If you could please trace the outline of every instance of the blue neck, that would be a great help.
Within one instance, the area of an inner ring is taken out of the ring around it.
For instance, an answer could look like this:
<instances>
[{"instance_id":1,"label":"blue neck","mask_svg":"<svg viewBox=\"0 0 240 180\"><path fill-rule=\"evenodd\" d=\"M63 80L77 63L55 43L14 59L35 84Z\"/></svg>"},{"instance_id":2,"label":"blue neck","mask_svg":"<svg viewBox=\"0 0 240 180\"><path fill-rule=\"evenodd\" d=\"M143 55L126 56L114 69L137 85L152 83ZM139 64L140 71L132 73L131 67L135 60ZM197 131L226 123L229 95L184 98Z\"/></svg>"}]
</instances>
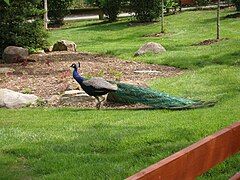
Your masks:
<instances>
[{"instance_id":1,"label":"blue neck","mask_svg":"<svg viewBox=\"0 0 240 180\"><path fill-rule=\"evenodd\" d=\"M77 68L75 68L73 72L73 77L78 83L82 83L84 80L84 78L80 76L77 70Z\"/></svg>"}]
</instances>

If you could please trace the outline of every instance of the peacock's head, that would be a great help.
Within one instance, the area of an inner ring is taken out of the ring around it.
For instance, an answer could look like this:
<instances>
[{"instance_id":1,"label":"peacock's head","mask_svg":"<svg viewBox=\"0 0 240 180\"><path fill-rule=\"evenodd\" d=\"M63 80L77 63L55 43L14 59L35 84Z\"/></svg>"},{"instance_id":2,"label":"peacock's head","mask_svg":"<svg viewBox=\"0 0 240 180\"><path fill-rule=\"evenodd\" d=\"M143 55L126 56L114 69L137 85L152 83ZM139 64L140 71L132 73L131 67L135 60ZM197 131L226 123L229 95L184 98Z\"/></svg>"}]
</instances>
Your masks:
<instances>
[{"instance_id":1,"label":"peacock's head","mask_svg":"<svg viewBox=\"0 0 240 180\"><path fill-rule=\"evenodd\" d=\"M75 69L79 68L80 66L80 62L77 63L79 64L74 63L69 67L71 67Z\"/></svg>"}]
</instances>

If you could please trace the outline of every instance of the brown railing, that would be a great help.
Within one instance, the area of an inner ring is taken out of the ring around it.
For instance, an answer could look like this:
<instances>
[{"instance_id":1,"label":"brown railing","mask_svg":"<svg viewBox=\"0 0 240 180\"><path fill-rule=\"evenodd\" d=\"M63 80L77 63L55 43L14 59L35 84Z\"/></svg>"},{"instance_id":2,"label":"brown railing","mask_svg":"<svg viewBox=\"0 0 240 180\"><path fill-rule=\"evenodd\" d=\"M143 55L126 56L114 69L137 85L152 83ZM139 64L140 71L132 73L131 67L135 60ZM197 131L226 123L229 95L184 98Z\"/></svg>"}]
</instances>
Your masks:
<instances>
[{"instance_id":1,"label":"brown railing","mask_svg":"<svg viewBox=\"0 0 240 180\"><path fill-rule=\"evenodd\" d=\"M223 161L228 157L240 151L240 122L237 122L232 125L214 134L209 136L190 146L162 160L157 163L152 165L145 169L132 176L127 178L127 180L145 179L154 180L154 179L169 180L182 179L180 180L189 179L194 179L198 176L207 171L214 166L219 163ZM238 172L235 176L236 178L240 178Z\"/></svg>"}]
</instances>

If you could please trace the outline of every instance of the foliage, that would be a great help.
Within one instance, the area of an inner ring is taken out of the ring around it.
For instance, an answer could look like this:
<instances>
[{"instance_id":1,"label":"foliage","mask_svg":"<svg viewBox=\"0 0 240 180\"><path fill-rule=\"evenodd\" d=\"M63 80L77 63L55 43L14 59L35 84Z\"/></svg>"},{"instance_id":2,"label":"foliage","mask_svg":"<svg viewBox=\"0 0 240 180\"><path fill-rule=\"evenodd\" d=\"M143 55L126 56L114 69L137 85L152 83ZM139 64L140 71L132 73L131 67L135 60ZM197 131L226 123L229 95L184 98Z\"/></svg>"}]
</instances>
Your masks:
<instances>
[{"instance_id":1,"label":"foliage","mask_svg":"<svg viewBox=\"0 0 240 180\"><path fill-rule=\"evenodd\" d=\"M237 12L238 11L240 11L240 0L233 0L231 1L235 4Z\"/></svg>"},{"instance_id":2,"label":"foliage","mask_svg":"<svg viewBox=\"0 0 240 180\"><path fill-rule=\"evenodd\" d=\"M195 4L198 6L205 6L210 4L211 0L194 0Z\"/></svg>"},{"instance_id":3,"label":"foliage","mask_svg":"<svg viewBox=\"0 0 240 180\"><path fill-rule=\"evenodd\" d=\"M16 1L11 1L10 7L3 4L0 4L1 11L0 16L1 21L0 22L0 55L7 46L12 45L21 46L34 49L39 48L43 48L47 44L46 39L47 35L43 27L42 14L43 16L44 11L38 8L40 2L29 0L20 0Z\"/></svg>"},{"instance_id":4,"label":"foliage","mask_svg":"<svg viewBox=\"0 0 240 180\"><path fill-rule=\"evenodd\" d=\"M177 8L178 4L178 3L173 0L166 0L165 3L166 12L168 13L170 10L170 9L174 9Z\"/></svg>"},{"instance_id":5,"label":"foliage","mask_svg":"<svg viewBox=\"0 0 240 180\"><path fill-rule=\"evenodd\" d=\"M130 5L131 11L135 13L135 15L136 19L140 22L151 22L155 19L159 17L161 9L161 1L159 0L130 0Z\"/></svg>"},{"instance_id":6,"label":"foliage","mask_svg":"<svg viewBox=\"0 0 240 180\"><path fill-rule=\"evenodd\" d=\"M87 7L87 5L84 0L73 0L72 4L71 4L70 8L75 9L79 9Z\"/></svg>"},{"instance_id":7,"label":"foliage","mask_svg":"<svg viewBox=\"0 0 240 180\"><path fill-rule=\"evenodd\" d=\"M3 1L9 5L9 3L10 5L9 0L5 0Z\"/></svg>"},{"instance_id":8,"label":"foliage","mask_svg":"<svg viewBox=\"0 0 240 180\"><path fill-rule=\"evenodd\" d=\"M51 24L58 25L63 25L64 22L63 21L65 16L69 14L69 9L68 9L71 5L73 1L74 0L48 0L48 4L49 10L48 16L51 22Z\"/></svg>"},{"instance_id":9,"label":"foliage","mask_svg":"<svg viewBox=\"0 0 240 180\"><path fill-rule=\"evenodd\" d=\"M122 0L86 0L87 3L93 5L98 6L104 13L104 14L108 16L109 21L116 21L117 17L118 13L119 14L121 7Z\"/></svg>"}]
</instances>

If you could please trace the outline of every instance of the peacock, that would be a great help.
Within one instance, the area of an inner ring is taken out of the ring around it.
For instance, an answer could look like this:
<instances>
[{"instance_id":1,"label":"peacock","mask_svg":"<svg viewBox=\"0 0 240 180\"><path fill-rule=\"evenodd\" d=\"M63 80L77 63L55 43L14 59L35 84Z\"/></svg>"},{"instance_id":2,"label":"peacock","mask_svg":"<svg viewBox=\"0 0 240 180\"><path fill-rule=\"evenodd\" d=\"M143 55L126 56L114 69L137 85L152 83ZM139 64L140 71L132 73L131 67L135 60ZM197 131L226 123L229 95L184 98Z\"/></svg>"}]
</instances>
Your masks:
<instances>
[{"instance_id":1,"label":"peacock","mask_svg":"<svg viewBox=\"0 0 240 180\"><path fill-rule=\"evenodd\" d=\"M209 101L207 102L199 100L195 100L184 98L174 96L148 88L130 84L105 80L105 79L98 77L94 77L88 80L80 76L77 70L80 66L80 62L77 67L75 63L70 66L74 69L73 74L73 78L79 83L82 88L87 94L96 98L98 102L96 106L98 110L99 109L104 99L100 102L100 97L103 95L108 94L108 100L116 103L131 104L143 104L152 108L157 109L190 109L204 107L208 107L213 106L216 102Z\"/></svg>"},{"instance_id":2,"label":"peacock","mask_svg":"<svg viewBox=\"0 0 240 180\"><path fill-rule=\"evenodd\" d=\"M110 83L104 79L100 77L94 77L90 79L86 79L79 74L78 71L78 67L80 67L80 63L77 64L73 63L70 67L74 68L73 73L73 77L80 85L83 90L90 96L91 96L95 97L97 101L96 108L100 110L101 104L105 99L103 97L101 101L100 98L101 97L104 95L109 93L110 92L118 90L117 85L115 85Z\"/></svg>"}]
</instances>

